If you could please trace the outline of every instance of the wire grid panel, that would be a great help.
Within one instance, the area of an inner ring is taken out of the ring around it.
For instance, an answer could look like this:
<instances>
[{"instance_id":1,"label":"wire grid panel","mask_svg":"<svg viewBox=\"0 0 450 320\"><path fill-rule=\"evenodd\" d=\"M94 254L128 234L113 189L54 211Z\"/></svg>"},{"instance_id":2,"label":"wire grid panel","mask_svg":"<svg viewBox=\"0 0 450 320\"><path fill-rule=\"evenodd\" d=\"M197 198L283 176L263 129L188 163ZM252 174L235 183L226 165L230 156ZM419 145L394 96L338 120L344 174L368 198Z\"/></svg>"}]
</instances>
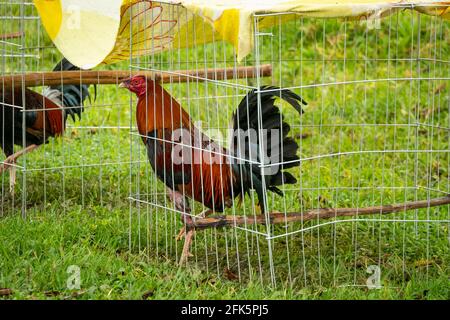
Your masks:
<instances>
[{"instance_id":1,"label":"wire grid panel","mask_svg":"<svg viewBox=\"0 0 450 320\"><path fill-rule=\"evenodd\" d=\"M256 33L255 41L261 64L267 59L274 65L276 85L295 90L310 103L302 117L291 118L291 128L298 130L301 164L296 185L285 186L285 198L281 201L272 194L266 194L272 211L305 213L309 210L323 208L363 208L436 198L449 195L449 94L441 90L449 84L448 22L413 13L396 12L379 21L314 20L298 18L287 24L281 24L282 15L259 15L255 20L256 27L263 18L271 17L281 21L271 32ZM287 279L307 283L313 273L320 285L326 279L335 284L364 285L367 278L366 267L376 264L391 282L400 282L413 274L427 277L434 272L427 266L422 274L416 270L417 262L409 261L418 250L425 261L436 259L441 261L448 253L448 235L449 207L443 206L419 210L405 211L389 215L355 216L330 220L317 218L306 223L289 223L269 229L266 237L272 244L275 255L272 264L272 281ZM352 263L345 263L340 255L353 246ZM303 277L299 278L298 268L303 269ZM401 261L400 268L396 268L395 260ZM440 245L446 248L447 254L441 251ZM314 267L318 272L307 272ZM270 47L270 55L264 52Z\"/></svg>"},{"instance_id":2,"label":"wire grid panel","mask_svg":"<svg viewBox=\"0 0 450 320\"><path fill-rule=\"evenodd\" d=\"M129 192L128 148L118 147L129 144L128 134L130 123L129 104L126 96L120 95L118 86L96 86L90 85L88 89L91 97L85 99L81 119L75 114L75 121L67 114L70 109L74 110L80 108L64 105L65 119L65 129L62 137L47 137L48 142L41 145L35 150L18 158L16 165L16 183L14 189L9 191L10 169L1 173L1 202L0 217L20 212L25 216L32 215L90 213L105 208L117 212L128 207L127 197ZM1 76L18 75L25 75L31 72L51 72L62 58L43 28L38 14L32 2L16 1L2 1L0 6L1 26L1 35L16 35L0 41L1 50L0 54ZM19 128L15 132L15 136L5 136L9 123L2 123L2 148L16 140L15 153L22 149L23 141L28 141L27 130L19 130L28 126L26 119L28 114L44 111L29 104L17 103L5 103L5 95L17 93L21 96L29 89L40 95L45 95L49 87L45 84L41 87L26 88L20 85L13 89L5 87L0 88L2 99L2 115L19 110L14 116ZM61 86L58 90L63 90L69 86ZM81 91L81 84L74 86ZM4 161L2 152L2 167Z\"/></svg>"},{"instance_id":3,"label":"wire grid panel","mask_svg":"<svg viewBox=\"0 0 450 320\"><path fill-rule=\"evenodd\" d=\"M302 213L321 208L361 208L430 199L445 196L450 192L449 175L449 54L448 47L449 25L445 20L408 12L395 12L380 21L353 21L342 19L308 19L286 13L254 16L255 52L239 63L231 46L221 41L204 44L195 48L184 48L182 39L173 39L161 21L160 31L153 27L148 52L160 45L160 40L166 38L165 52L141 57L130 57L131 69L170 73L175 76L162 85L189 114L196 127L225 148L230 147L228 136L232 114L248 92L263 85L273 85L296 92L308 102L302 117L286 103L277 101L298 145L299 166L286 170L295 176L297 182L282 185L283 197L266 190L263 201L267 207L266 213ZM439 271L431 264L448 265L448 229L450 213L447 205L384 215L356 216L344 218L289 222L274 225L263 223L242 223L230 228L213 228L196 231L190 261L203 270L223 275L224 270L240 279L296 285L366 285L368 266L376 265L388 283L400 284L409 277L434 277ZM146 251L149 257L164 257L175 260L180 259L183 243L174 239L182 226L181 212L170 199L170 191L156 175L147 159L146 146L139 140L149 137L132 130L130 155L131 169L130 248ZM250 77L213 80L195 74L214 69L218 74L223 68L260 67L265 64L272 64L272 77ZM261 214L256 193L251 191L241 202L235 199L225 211L214 214L257 219ZM197 21L185 30L185 37L201 39L205 25ZM209 209L198 201L190 200L192 218L202 218ZM254 165L261 168L287 166L289 162L262 163L257 159ZM259 24L265 19L278 19L278 25L270 29L260 29ZM175 77L183 75L173 70L191 70L194 75L181 84ZM419 262L412 259L417 255L427 262L424 267L417 267ZM170 10L175 22L180 7L172 6ZM165 173L170 174L173 163L165 163ZM131 94L133 113L138 100ZM150 14L138 18L154 21ZM226 159L234 156L221 150ZM260 96L269 90L256 90ZM164 138L159 142L172 142ZM185 192L187 199L193 195Z\"/></svg>"}]
</instances>

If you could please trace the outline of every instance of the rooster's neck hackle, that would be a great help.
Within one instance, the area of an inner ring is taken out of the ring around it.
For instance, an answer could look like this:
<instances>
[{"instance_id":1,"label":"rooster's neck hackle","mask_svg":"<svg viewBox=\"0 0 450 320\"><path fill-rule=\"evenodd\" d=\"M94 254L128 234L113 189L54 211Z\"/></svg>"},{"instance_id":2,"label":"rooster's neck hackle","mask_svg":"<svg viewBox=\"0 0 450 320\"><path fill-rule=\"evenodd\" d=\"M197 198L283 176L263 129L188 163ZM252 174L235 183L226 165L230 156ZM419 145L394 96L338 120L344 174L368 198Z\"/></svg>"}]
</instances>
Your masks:
<instances>
[{"instance_id":1,"label":"rooster's neck hackle","mask_svg":"<svg viewBox=\"0 0 450 320\"><path fill-rule=\"evenodd\" d=\"M189 128L191 123L189 116L175 99L159 84L151 80L147 81L147 89L145 93L138 96L138 100L136 112L136 116L139 133L144 136L153 131L161 131L161 129L166 129L175 130L181 128Z\"/></svg>"}]
</instances>

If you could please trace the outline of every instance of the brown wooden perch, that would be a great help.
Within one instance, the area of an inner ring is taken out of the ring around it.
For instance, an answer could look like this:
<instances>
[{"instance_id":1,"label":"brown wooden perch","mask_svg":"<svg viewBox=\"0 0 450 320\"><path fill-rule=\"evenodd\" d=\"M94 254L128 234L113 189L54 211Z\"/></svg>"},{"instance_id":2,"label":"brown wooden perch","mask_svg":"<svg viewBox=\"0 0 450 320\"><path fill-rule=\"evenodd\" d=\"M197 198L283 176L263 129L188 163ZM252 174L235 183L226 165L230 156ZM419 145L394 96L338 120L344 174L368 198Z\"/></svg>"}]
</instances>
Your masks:
<instances>
[{"instance_id":1,"label":"brown wooden perch","mask_svg":"<svg viewBox=\"0 0 450 320\"><path fill-rule=\"evenodd\" d=\"M325 219L330 219L338 217L382 214L386 214L430 207L446 205L450 204L450 195L448 196L426 200L402 203L398 204L359 208L324 208L309 210L302 213L298 212L282 213L271 213L269 224L280 224L303 221L304 222L312 220ZM255 216L214 216L198 219L194 219L193 223L186 227L200 229L233 226L241 225L266 224L266 220L264 215L257 215Z\"/></svg>"},{"instance_id":2,"label":"brown wooden perch","mask_svg":"<svg viewBox=\"0 0 450 320\"><path fill-rule=\"evenodd\" d=\"M206 79L213 80L220 80L242 78L255 78L259 70L254 66L244 66L246 67L197 70L161 71L156 72L150 71L109 70L103 71L73 71L41 72L13 75L9 75L0 77L0 87L20 87L23 81L26 87L49 85L74 84L118 84L124 79L130 77L130 75L144 75L150 78L163 83L172 82L203 81ZM261 77L272 76L272 67L270 64L260 65L259 72Z\"/></svg>"},{"instance_id":3,"label":"brown wooden perch","mask_svg":"<svg viewBox=\"0 0 450 320\"><path fill-rule=\"evenodd\" d=\"M18 38L22 37L25 34L22 32L14 32L12 33L4 34L0 34L0 40L4 40Z\"/></svg>"},{"instance_id":4,"label":"brown wooden perch","mask_svg":"<svg viewBox=\"0 0 450 320\"><path fill-rule=\"evenodd\" d=\"M0 288L0 297L3 296L8 296L13 294L13 291L11 289L7 288Z\"/></svg>"}]
</instances>

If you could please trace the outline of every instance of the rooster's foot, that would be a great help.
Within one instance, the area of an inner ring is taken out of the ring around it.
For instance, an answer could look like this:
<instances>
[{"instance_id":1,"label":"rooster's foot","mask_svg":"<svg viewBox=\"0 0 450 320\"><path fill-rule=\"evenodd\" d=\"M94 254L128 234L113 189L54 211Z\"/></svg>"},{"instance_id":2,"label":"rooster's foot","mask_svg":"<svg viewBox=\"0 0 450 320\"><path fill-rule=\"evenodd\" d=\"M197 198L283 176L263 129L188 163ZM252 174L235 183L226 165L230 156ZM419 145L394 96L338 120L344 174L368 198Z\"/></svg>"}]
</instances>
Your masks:
<instances>
[{"instance_id":1,"label":"rooster's foot","mask_svg":"<svg viewBox=\"0 0 450 320\"><path fill-rule=\"evenodd\" d=\"M30 152L39 147L38 145L33 144L9 156L4 160L3 164L0 168L0 173L15 165L18 158L23 155Z\"/></svg>"},{"instance_id":2,"label":"rooster's foot","mask_svg":"<svg viewBox=\"0 0 450 320\"><path fill-rule=\"evenodd\" d=\"M0 167L0 173L2 173L7 170L12 170L10 169L14 168L16 162L15 159L11 156L7 158L3 161L3 163Z\"/></svg>"},{"instance_id":3,"label":"rooster's foot","mask_svg":"<svg viewBox=\"0 0 450 320\"><path fill-rule=\"evenodd\" d=\"M13 158L9 157L5 159L3 165L0 166L0 173L5 172L3 171L9 170L9 192L13 195L14 195L16 179L16 172L15 161L17 161Z\"/></svg>"},{"instance_id":4,"label":"rooster's foot","mask_svg":"<svg viewBox=\"0 0 450 320\"><path fill-rule=\"evenodd\" d=\"M176 237L176 241L180 241L185 235L186 232L184 231L186 230L184 225L180 230L177 236Z\"/></svg>"}]
</instances>

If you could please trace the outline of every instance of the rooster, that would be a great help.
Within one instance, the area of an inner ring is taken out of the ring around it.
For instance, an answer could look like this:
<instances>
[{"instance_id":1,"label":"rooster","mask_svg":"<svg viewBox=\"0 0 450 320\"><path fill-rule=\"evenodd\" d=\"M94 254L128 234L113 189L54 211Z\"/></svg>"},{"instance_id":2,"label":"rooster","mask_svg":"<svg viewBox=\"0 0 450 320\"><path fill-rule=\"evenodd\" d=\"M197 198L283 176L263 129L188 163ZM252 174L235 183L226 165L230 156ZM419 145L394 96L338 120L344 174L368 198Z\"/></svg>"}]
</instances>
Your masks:
<instances>
[{"instance_id":1,"label":"rooster","mask_svg":"<svg viewBox=\"0 0 450 320\"><path fill-rule=\"evenodd\" d=\"M0 139L1 147L6 157L2 165L0 165L0 173L8 169L10 170L10 193L14 192L16 169L15 163L19 157L35 149L39 146L48 142L48 138L61 136L64 132L67 118L69 115L75 122L75 115L81 120L81 114L84 110L83 104L86 98L90 97L88 89L88 85L57 85L44 88L42 95L25 87L25 100L23 100L22 92L22 88L6 88L0 91L0 103L2 107L0 113ZM77 67L70 63L67 59L63 58L55 67L53 71L79 70ZM24 147L21 151L14 153L14 145L18 145ZM21 107L25 109L25 121L23 121L23 113Z\"/></svg>"},{"instance_id":2,"label":"rooster","mask_svg":"<svg viewBox=\"0 0 450 320\"><path fill-rule=\"evenodd\" d=\"M136 94L138 98L136 112L137 128L147 151L149 161L156 175L166 186L169 198L174 202L176 209L182 213L184 226L180 234L185 234L185 242L180 260L180 265L187 260L192 239L195 230L188 227L192 221L190 205L187 197L192 198L210 209L206 214L223 211L226 207L231 207L235 198L242 198L252 190L256 191L261 212L265 212L264 195L265 189L283 195L278 186L296 183L296 178L285 170L299 165L298 146L294 139L288 136L290 129L274 102L277 96L291 104L300 115L303 111L301 104L307 105L301 97L291 91L274 87L261 87L259 91L252 90L243 98L233 116L233 133L254 131L254 135L233 134L230 143L231 147L228 151L210 139L195 127L189 115L173 97L159 84L143 76L138 75L124 81L119 85ZM259 162L267 163L266 158L276 156L276 163L285 162L282 166L272 166L270 172L263 175ZM262 128L271 131L263 136L258 123L261 118ZM258 112L258 94L260 96L261 108ZM265 155L260 154L263 145ZM273 130L279 133L273 135Z\"/></svg>"}]
</instances>

